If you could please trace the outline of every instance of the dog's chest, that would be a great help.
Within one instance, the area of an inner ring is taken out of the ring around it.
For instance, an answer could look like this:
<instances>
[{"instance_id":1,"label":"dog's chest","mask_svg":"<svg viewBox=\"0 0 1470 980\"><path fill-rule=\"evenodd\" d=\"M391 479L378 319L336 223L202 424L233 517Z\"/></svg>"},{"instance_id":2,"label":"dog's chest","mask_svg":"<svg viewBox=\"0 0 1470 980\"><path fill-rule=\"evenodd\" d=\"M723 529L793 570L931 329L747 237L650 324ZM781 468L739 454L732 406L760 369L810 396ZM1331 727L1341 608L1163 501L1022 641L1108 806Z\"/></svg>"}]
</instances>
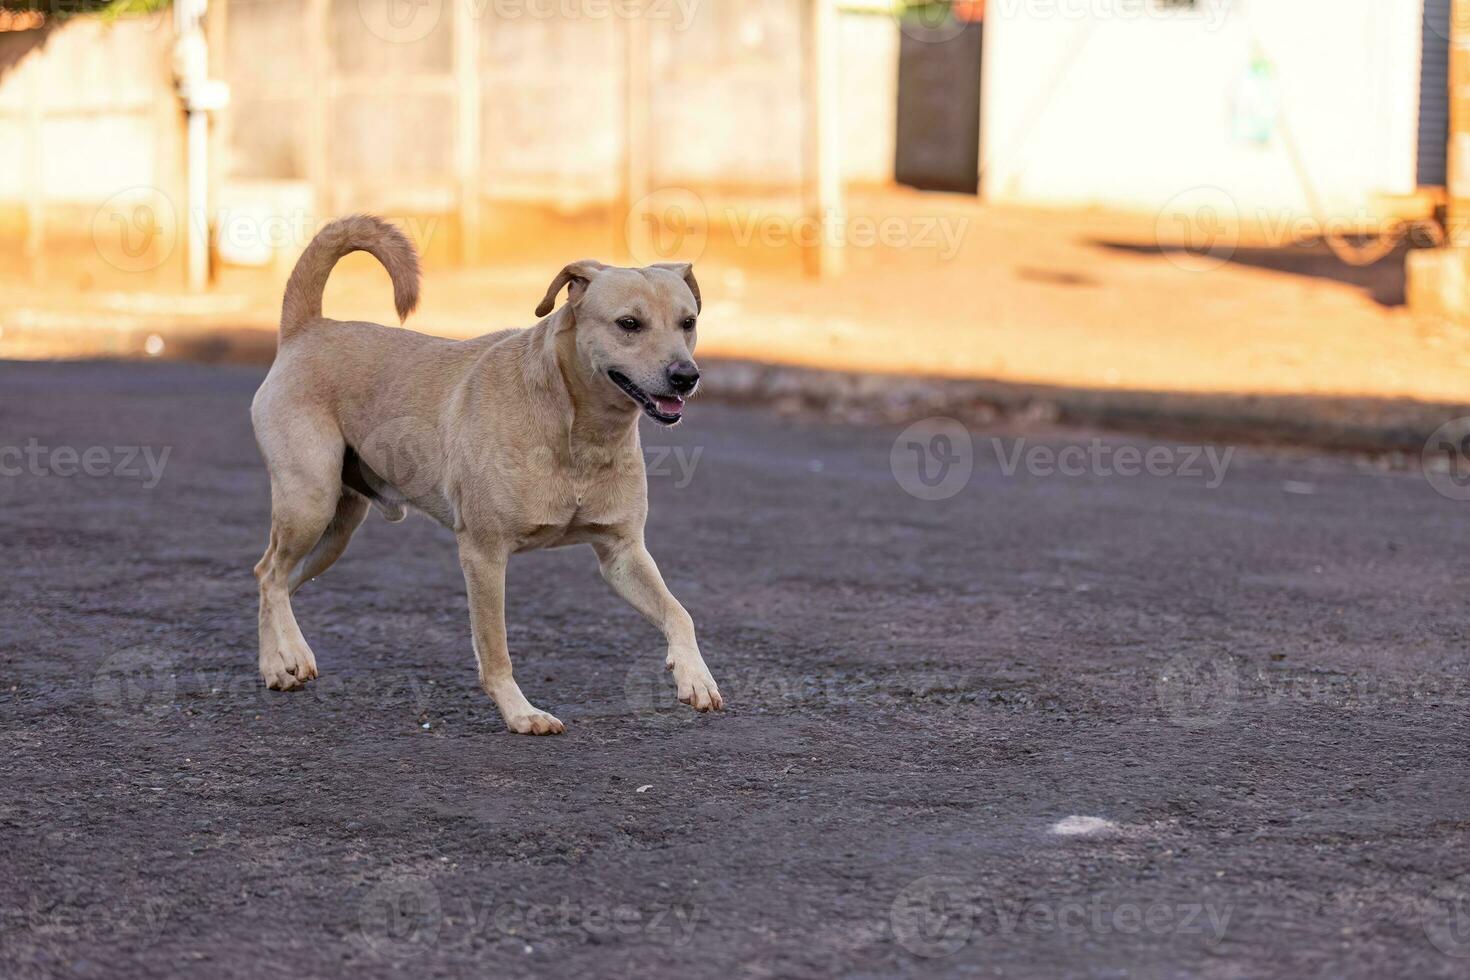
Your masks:
<instances>
[{"instance_id":1,"label":"dog's chest","mask_svg":"<svg viewBox=\"0 0 1470 980\"><path fill-rule=\"evenodd\" d=\"M620 494L615 482L604 479L570 480L559 486L545 487L523 522L518 535L517 550L523 551L585 543L620 521Z\"/></svg>"},{"instance_id":2,"label":"dog's chest","mask_svg":"<svg viewBox=\"0 0 1470 980\"><path fill-rule=\"evenodd\" d=\"M586 542L608 526L608 522L588 520L577 507L568 514L552 519L543 519L525 525L518 536L516 551L525 551L558 547Z\"/></svg>"}]
</instances>

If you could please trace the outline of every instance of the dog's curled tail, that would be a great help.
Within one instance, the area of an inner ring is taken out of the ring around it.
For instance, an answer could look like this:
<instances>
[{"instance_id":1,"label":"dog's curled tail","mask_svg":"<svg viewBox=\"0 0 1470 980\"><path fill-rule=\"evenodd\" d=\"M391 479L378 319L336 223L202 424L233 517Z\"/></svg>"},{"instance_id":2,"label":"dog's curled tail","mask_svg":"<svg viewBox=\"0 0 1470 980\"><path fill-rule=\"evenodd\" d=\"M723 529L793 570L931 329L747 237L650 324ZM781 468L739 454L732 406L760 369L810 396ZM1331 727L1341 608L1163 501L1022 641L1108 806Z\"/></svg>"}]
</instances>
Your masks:
<instances>
[{"instance_id":1,"label":"dog's curled tail","mask_svg":"<svg viewBox=\"0 0 1470 980\"><path fill-rule=\"evenodd\" d=\"M417 305L420 275L418 255L413 245L400 229L374 215L358 214L333 221L324 227L311 241L296 264L286 286L280 328L282 341L305 323L322 316L322 299L327 279L338 260L353 251L366 251L379 260L388 272L393 285L396 310L402 323Z\"/></svg>"}]
</instances>

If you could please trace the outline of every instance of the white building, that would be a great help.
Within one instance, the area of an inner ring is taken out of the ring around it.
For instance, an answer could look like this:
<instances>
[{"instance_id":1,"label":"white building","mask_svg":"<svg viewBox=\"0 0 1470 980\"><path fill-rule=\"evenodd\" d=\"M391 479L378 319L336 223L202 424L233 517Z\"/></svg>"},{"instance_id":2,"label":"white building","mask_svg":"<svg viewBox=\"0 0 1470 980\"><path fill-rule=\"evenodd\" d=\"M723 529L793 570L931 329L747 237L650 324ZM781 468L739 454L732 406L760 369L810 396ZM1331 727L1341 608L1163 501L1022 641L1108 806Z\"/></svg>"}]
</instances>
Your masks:
<instances>
[{"instance_id":1,"label":"white building","mask_svg":"<svg viewBox=\"0 0 1470 980\"><path fill-rule=\"evenodd\" d=\"M1370 214L1384 195L1403 195L1444 182L1449 0L989 0L985 12L981 184L984 196L999 201L1160 211L1179 194L1201 187L1223 188L1244 212L1303 213L1327 216Z\"/></svg>"}]
</instances>

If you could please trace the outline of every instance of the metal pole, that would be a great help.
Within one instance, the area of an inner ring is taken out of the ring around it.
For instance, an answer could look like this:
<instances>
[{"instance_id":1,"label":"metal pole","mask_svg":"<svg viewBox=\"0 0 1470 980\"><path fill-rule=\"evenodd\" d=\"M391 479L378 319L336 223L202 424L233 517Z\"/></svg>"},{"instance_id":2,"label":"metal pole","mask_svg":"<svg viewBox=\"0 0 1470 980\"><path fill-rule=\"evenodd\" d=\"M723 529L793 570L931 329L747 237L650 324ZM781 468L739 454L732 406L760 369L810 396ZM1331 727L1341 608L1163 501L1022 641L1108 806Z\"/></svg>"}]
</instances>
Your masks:
<instances>
[{"instance_id":1,"label":"metal pole","mask_svg":"<svg viewBox=\"0 0 1470 980\"><path fill-rule=\"evenodd\" d=\"M841 174L841 132L839 126L841 88L836 0L805 0L803 79L804 128L803 208L810 231L817 238L804 249L804 264L807 274L824 278L835 276L841 272L843 262L842 243L846 222L842 197Z\"/></svg>"},{"instance_id":2,"label":"metal pole","mask_svg":"<svg viewBox=\"0 0 1470 980\"><path fill-rule=\"evenodd\" d=\"M27 228L23 250L27 258L32 279L39 284L45 277L45 228L47 196L43 176L45 165L42 136L45 111L45 88L37 65L33 61L28 70L28 109L27 113L28 169L28 192L26 198Z\"/></svg>"},{"instance_id":3,"label":"metal pole","mask_svg":"<svg viewBox=\"0 0 1470 980\"><path fill-rule=\"evenodd\" d=\"M652 251L654 236L651 223L659 217L649 213L646 199L651 191L651 76L649 28L644 7L640 2L624 20L623 162L620 211L623 219L624 247L634 265L655 261Z\"/></svg>"},{"instance_id":4,"label":"metal pole","mask_svg":"<svg viewBox=\"0 0 1470 980\"><path fill-rule=\"evenodd\" d=\"M209 48L203 25L208 0L175 0L173 8L175 32L174 70L180 97L187 115L186 146L186 187L187 201L185 215L187 282L192 291L202 291L207 287L209 266L209 112L223 108L228 98L228 86L209 78Z\"/></svg>"},{"instance_id":5,"label":"metal pole","mask_svg":"<svg viewBox=\"0 0 1470 980\"><path fill-rule=\"evenodd\" d=\"M187 138L187 156L188 160L187 189L188 205L187 238L188 286L191 291L204 291L208 278L208 116L203 110L188 111Z\"/></svg>"},{"instance_id":6,"label":"metal pole","mask_svg":"<svg viewBox=\"0 0 1470 980\"><path fill-rule=\"evenodd\" d=\"M456 137L456 166L459 188L459 257L462 264L473 265L480 261L482 229L481 214L481 128L482 85L480 75L480 18L473 16L469 6L456 4L453 8L451 27L453 32L457 114Z\"/></svg>"}]
</instances>

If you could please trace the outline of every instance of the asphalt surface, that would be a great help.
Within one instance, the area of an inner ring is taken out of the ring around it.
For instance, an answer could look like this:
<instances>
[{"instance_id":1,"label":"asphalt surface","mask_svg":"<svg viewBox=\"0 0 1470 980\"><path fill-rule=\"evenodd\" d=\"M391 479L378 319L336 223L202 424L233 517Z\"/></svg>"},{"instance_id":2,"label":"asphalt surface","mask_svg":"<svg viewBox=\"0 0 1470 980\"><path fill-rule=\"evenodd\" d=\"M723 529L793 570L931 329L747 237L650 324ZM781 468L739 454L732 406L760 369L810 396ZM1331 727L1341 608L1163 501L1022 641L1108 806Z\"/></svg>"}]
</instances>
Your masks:
<instances>
[{"instance_id":1,"label":"asphalt surface","mask_svg":"<svg viewBox=\"0 0 1470 980\"><path fill-rule=\"evenodd\" d=\"M6 579L0 623L0 976L565 976L1452 977L1470 967L1470 771L1467 761L1466 534L1470 505L1437 494L1421 472L1350 459L1240 449L1217 481L1178 444L1062 431L1027 435L1015 470L1016 433L973 432L973 472L965 479L964 445L891 429L839 427L696 400L678 430L645 429L653 504L647 539L672 589L688 606L729 709L703 717L675 703L656 633L610 594L585 549L521 556L510 566L511 650L526 694L568 723L561 738L511 736L477 687L461 578L449 533L419 517L393 526L373 516L340 563L294 602L323 676L302 694L266 692L256 673L254 565L266 541L268 494L246 415L259 370L181 364L0 364L0 446L29 452L0 455L0 552ZM1120 446L1170 456L1154 476L1116 473ZM1093 454L1078 475L1052 473L1037 449Z\"/></svg>"}]
</instances>

